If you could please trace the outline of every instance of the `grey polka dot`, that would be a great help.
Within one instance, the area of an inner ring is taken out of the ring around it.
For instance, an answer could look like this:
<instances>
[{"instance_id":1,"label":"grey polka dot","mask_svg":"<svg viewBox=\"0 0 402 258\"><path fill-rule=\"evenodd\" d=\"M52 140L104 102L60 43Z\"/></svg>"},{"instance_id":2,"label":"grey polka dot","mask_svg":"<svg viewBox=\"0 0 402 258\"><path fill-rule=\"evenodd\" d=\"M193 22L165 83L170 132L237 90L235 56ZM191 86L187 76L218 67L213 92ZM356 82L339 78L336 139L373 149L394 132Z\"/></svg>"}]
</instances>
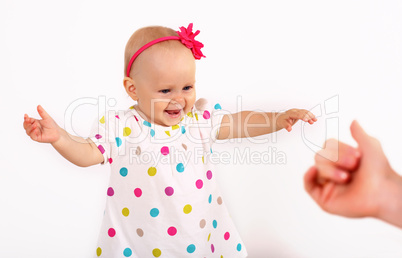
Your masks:
<instances>
[{"instance_id":1,"label":"grey polka dot","mask_svg":"<svg viewBox=\"0 0 402 258\"><path fill-rule=\"evenodd\" d=\"M136 155L140 155L141 153L141 149L139 145L136 150Z\"/></svg>"},{"instance_id":2,"label":"grey polka dot","mask_svg":"<svg viewBox=\"0 0 402 258\"><path fill-rule=\"evenodd\" d=\"M202 219L200 222L200 228L204 228L206 226L206 222L205 219Z\"/></svg>"},{"instance_id":3,"label":"grey polka dot","mask_svg":"<svg viewBox=\"0 0 402 258\"><path fill-rule=\"evenodd\" d=\"M144 234L143 230L140 228L138 228L136 232L137 232L138 236L142 237Z\"/></svg>"}]
</instances>

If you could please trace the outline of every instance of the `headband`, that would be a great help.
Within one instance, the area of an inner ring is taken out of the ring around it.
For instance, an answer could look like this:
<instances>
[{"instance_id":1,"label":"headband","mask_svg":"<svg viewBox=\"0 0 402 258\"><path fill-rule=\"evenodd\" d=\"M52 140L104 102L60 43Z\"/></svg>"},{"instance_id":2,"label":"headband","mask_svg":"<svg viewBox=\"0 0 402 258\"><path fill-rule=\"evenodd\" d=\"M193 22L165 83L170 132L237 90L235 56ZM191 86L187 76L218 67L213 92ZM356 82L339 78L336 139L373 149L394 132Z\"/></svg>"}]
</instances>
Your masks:
<instances>
[{"instance_id":1,"label":"headband","mask_svg":"<svg viewBox=\"0 0 402 258\"><path fill-rule=\"evenodd\" d=\"M180 31L177 30L178 36L172 36L162 37L154 40L146 44L138 50L136 52L132 57L129 62L126 74L128 78L129 76L132 65L137 57L141 53L146 49L155 44L163 41L172 40L180 40L182 44L191 50L195 59L199 60L201 57L205 57L200 49L204 46L202 43L194 39L200 32L198 29L194 34L192 31L193 23L190 23L187 28L183 27L180 27Z\"/></svg>"}]
</instances>

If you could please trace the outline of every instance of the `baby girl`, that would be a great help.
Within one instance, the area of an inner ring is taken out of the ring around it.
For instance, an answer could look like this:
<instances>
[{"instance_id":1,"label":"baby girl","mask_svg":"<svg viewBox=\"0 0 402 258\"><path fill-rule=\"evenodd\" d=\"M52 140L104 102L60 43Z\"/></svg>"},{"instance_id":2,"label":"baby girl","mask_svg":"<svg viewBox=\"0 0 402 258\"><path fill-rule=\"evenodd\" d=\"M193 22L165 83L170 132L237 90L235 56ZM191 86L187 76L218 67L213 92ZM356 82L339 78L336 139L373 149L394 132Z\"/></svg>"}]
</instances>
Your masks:
<instances>
[{"instance_id":1,"label":"baby girl","mask_svg":"<svg viewBox=\"0 0 402 258\"><path fill-rule=\"evenodd\" d=\"M24 116L24 127L28 135L35 141L49 143L66 159L79 166L87 166L110 163L111 172L104 217L96 250L96 257L247 257L247 251L230 217L215 180L215 170L208 158L212 151L212 145L217 140L258 136L284 129L291 131L293 125L299 120L312 124L317 120L313 114L304 109L292 109L282 113L244 111L233 114L223 112L219 103L210 104L204 99L196 100L195 75L195 60L205 56L201 51L203 44L194 39L200 31L193 33L191 23L187 28L183 27L178 31L158 26L141 28L132 35L126 46L124 87L127 93L137 103L126 110L102 115L92 130L91 136L86 139L71 135L61 128L42 107L37 106L41 120ZM156 162L145 157L160 157Z\"/></svg>"}]
</instances>

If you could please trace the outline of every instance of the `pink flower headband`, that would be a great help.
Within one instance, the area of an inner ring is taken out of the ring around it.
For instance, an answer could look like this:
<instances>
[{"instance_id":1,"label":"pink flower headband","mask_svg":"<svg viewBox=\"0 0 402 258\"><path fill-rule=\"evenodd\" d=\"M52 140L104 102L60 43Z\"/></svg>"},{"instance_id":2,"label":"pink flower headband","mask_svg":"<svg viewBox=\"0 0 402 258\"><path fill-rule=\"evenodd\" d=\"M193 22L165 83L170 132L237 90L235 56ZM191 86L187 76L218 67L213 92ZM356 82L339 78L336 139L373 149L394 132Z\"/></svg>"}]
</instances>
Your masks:
<instances>
[{"instance_id":1,"label":"pink flower headband","mask_svg":"<svg viewBox=\"0 0 402 258\"><path fill-rule=\"evenodd\" d=\"M156 39L146 44L137 51L132 57L127 67L127 74L126 72L127 77L129 77L130 71L133 63L139 54L149 47L157 43L168 40L180 40L182 44L183 44L193 52L194 58L198 60L202 58L200 57L205 57L201 51L200 49L204 46L202 43L194 39L200 32L198 29L194 34L192 31L193 23L190 23L187 28L187 29L184 27L180 27L180 31L177 31L178 35L179 36L169 36Z\"/></svg>"}]
</instances>

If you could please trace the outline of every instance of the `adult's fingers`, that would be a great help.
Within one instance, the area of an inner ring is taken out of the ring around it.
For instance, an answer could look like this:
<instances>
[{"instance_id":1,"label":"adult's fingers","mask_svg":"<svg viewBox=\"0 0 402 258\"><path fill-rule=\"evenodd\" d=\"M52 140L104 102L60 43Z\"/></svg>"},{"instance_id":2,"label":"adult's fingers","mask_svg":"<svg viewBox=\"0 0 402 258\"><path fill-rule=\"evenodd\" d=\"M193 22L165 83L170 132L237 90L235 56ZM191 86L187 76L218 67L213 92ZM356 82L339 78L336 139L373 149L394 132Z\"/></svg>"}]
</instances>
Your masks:
<instances>
[{"instance_id":1,"label":"adult's fingers","mask_svg":"<svg viewBox=\"0 0 402 258\"><path fill-rule=\"evenodd\" d=\"M317 182L317 175L318 171L316 167L312 166L307 171L304 176L304 187L307 193L316 201L318 201L320 196L321 189L322 187Z\"/></svg>"},{"instance_id":2,"label":"adult's fingers","mask_svg":"<svg viewBox=\"0 0 402 258\"><path fill-rule=\"evenodd\" d=\"M316 153L315 158L316 165L327 164L339 168L342 170L354 171L358 167L360 160L361 155L359 150L353 147L342 142L340 142L334 139L330 139L325 142L324 148Z\"/></svg>"}]
</instances>

